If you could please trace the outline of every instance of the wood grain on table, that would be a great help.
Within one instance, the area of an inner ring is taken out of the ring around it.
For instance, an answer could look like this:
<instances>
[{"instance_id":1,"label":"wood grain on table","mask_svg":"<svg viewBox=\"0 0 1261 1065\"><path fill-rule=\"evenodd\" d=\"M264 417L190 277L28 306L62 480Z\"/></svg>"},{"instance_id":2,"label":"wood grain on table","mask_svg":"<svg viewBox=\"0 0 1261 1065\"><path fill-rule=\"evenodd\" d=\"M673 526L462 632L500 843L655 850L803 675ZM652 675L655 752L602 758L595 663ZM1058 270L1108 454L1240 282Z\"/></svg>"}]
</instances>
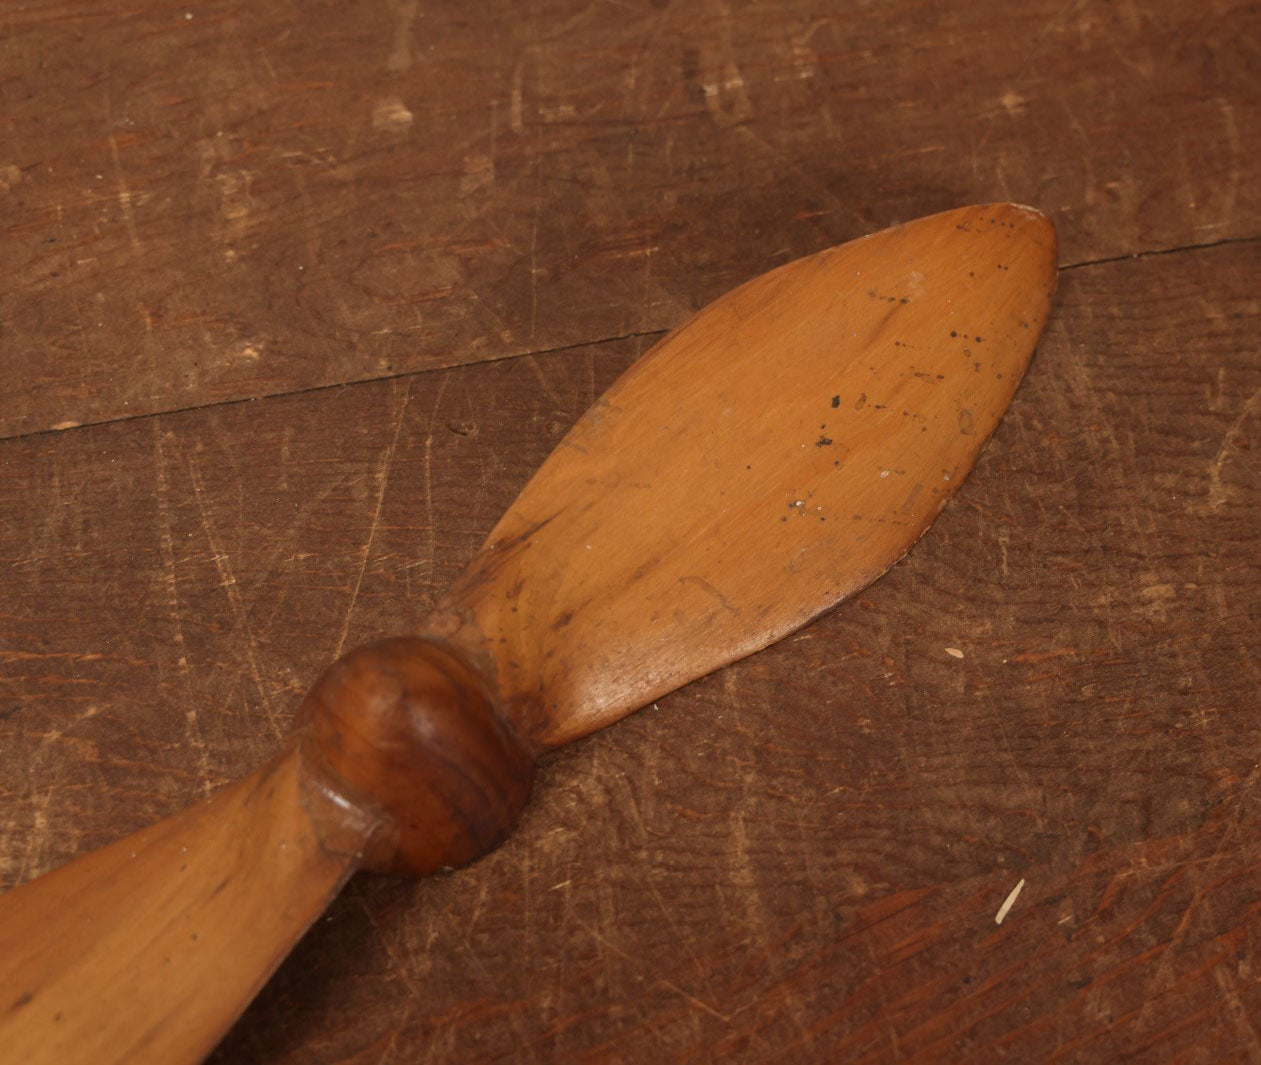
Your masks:
<instances>
[{"instance_id":1,"label":"wood grain on table","mask_svg":"<svg viewBox=\"0 0 1261 1065\"><path fill-rule=\"evenodd\" d=\"M307 685L341 649L415 625L568 426L635 356L707 299L781 262L894 222L970 201L1022 199L1050 212L1060 230L1062 268L1056 310L1028 375L968 484L909 557L876 585L786 643L697 683L545 762L534 802L510 842L468 872L418 883L358 878L220 1048L217 1062L610 1061L1261 1061L1261 723L1258 719L1260 318L1261 89L1256 8L1236 3L723 5L675 3L379 6L58 3L0 7L0 228L0 563L0 884L17 884L179 807L253 768L274 749Z\"/></svg>"}]
</instances>

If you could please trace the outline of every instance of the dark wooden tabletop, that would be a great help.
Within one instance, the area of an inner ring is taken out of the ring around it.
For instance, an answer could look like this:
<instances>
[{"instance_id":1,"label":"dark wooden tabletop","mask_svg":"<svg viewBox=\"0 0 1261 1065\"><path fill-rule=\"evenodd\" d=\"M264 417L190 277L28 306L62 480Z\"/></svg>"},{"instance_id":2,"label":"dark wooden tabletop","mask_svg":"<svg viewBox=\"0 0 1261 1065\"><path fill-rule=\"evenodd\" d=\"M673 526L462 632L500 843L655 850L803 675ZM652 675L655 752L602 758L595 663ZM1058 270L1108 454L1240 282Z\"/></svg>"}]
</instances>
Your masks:
<instances>
[{"instance_id":1,"label":"dark wooden tabletop","mask_svg":"<svg viewBox=\"0 0 1261 1065\"><path fill-rule=\"evenodd\" d=\"M1002 198L1038 205L1058 224L1062 267L1057 305L1028 375L970 481L911 555L863 594L779 646L707 678L545 761L534 801L510 842L470 870L420 883L356 878L218 1050L216 1063L1261 1061L1261 722L1258 718L1261 496L1261 14L1232 0L820 3L647 0L343 4L45 2L0 5L0 886L17 884L203 796L275 751L304 689L342 648L413 627L570 423L660 333L736 283L795 257L925 213Z\"/></svg>"}]
</instances>

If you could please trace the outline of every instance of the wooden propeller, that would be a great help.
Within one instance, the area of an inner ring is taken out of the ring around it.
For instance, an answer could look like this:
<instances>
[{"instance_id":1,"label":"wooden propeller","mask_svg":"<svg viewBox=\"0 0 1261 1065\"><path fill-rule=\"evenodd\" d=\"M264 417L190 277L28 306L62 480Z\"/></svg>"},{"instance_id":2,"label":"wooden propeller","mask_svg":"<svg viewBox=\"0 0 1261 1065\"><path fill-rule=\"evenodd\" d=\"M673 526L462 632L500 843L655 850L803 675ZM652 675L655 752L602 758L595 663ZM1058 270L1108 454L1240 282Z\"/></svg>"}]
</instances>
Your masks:
<instances>
[{"instance_id":1,"label":"wooden propeller","mask_svg":"<svg viewBox=\"0 0 1261 1065\"><path fill-rule=\"evenodd\" d=\"M330 667L305 698L289 746L264 768L193 807L0 897L0 1056L27 1063L197 1062L207 1054L350 875L359 868L418 875L468 863L502 841L530 794L535 758L779 639L872 581L909 550L954 493L1011 399L1045 321L1056 280L1055 232L1042 214L1004 204L966 208L922 219L801 259L753 280L702 310L638 361L574 427L506 513L468 568L414 635L354 650Z\"/></svg>"}]
</instances>

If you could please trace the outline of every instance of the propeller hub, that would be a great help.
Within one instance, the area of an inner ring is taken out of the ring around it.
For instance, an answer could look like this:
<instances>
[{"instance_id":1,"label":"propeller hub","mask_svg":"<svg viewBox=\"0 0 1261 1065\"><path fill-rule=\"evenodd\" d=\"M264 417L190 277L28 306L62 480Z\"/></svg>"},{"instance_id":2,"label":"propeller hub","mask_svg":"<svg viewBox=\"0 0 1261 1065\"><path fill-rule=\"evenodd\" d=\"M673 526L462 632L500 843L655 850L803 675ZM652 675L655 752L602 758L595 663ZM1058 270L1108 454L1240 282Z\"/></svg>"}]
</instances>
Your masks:
<instances>
[{"instance_id":1,"label":"propeller hub","mask_svg":"<svg viewBox=\"0 0 1261 1065\"><path fill-rule=\"evenodd\" d=\"M400 637L366 645L343 656L321 676L302 703L297 726L308 808L327 847L343 849L342 841L369 838L364 864L375 871L418 876L467 864L496 847L506 837L531 793L535 762L496 706L486 683L458 653L444 645L417 637ZM376 819L377 830L365 834L363 825Z\"/></svg>"}]
</instances>

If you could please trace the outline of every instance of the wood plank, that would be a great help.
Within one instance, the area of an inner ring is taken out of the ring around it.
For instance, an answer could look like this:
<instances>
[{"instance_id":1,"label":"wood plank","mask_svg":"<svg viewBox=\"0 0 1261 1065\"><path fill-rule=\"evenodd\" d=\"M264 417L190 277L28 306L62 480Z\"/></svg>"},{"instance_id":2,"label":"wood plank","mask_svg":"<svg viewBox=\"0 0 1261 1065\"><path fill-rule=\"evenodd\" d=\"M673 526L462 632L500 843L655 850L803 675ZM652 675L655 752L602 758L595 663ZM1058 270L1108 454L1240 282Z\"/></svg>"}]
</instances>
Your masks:
<instances>
[{"instance_id":1,"label":"wood plank","mask_svg":"<svg viewBox=\"0 0 1261 1065\"><path fill-rule=\"evenodd\" d=\"M1245 1060L1256 1051L1258 910L1261 906L1256 633L1261 571L1255 545L1261 476L1250 455L1261 414L1261 368L1255 356L1261 241L1064 271L1052 324L1011 409L969 483L907 560L864 594L786 643L697 684L550 759L516 836L469 872L418 884L359 878L216 1054L221 1062L382 1061L424 1052L436 1060L889 1060ZM541 458L640 345L629 340L569 352L0 443L0 555L8 575L0 633L0 880L11 885L204 793L270 753L304 687L341 646L407 628L459 568ZM994 916L1020 879L1026 884L1000 926Z\"/></svg>"},{"instance_id":2,"label":"wood plank","mask_svg":"<svg viewBox=\"0 0 1261 1065\"><path fill-rule=\"evenodd\" d=\"M1261 25L1256 9L1223 1L1067 8L1061 3L926 5L914 0L820 11L804 0L776 0L740 6L646 2L594 5L572 0L479 8L460 3L373 5L131 5L68 0L0 11L6 45L0 181L5 207L0 255L0 334L5 370L0 436L497 358L663 329L736 283L789 259L896 222L973 201L1031 201L1056 217L1067 263L1258 234L1260 163L1245 147L1261 138L1261 95L1252 48Z\"/></svg>"}]
</instances>

